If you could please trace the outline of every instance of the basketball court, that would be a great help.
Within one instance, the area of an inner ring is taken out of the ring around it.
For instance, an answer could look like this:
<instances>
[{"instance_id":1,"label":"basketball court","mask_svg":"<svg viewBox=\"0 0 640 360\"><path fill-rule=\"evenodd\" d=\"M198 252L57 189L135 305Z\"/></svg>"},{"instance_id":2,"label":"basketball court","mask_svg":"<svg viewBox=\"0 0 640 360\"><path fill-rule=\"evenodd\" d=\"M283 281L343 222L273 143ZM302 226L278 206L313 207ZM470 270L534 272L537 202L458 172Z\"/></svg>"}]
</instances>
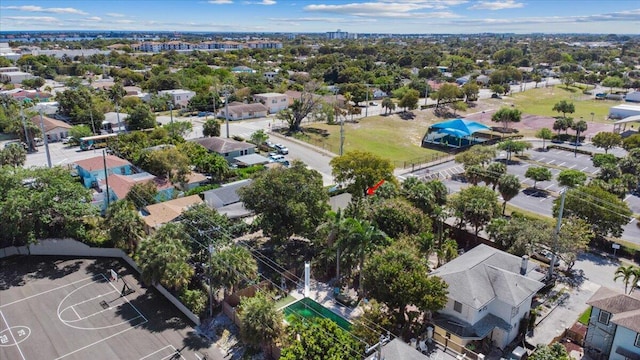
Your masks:
<instances>
[{"instance_id":1,"label":"basketball court","mask_svg":"<svg viewBox=\"0 0 640 360\"><path fill-rule=\"evenodd\" d=\"M2 261L1 276L6 280L0 283L0 358L28 360L37 359L138 359L142 360L177 359L191 360L217 358L215 348L211 348L194 334L191 323L163 297L156 292L144 288L126 267L117 259L59 259L47 257L21 257Z\"/></svg>"}]
</instances>

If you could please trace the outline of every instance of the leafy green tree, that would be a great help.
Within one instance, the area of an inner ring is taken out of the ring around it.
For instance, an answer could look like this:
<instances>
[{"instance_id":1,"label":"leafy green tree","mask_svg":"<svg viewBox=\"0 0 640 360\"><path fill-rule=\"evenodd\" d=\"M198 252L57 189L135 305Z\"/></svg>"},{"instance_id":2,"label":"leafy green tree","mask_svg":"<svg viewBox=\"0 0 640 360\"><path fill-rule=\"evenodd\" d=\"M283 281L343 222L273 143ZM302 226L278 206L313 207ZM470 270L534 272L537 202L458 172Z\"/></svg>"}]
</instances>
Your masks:
<instances>
[{"instance_id":1,"label":"leafy green tree","mask_svg":"<svg viewBox=\"0 0 640 360\"><path fill-rule=\"evenodd\" d=\"M640 277L640 268L636 267L632 265L620 265L617 269L614 275L614 281L621 279L625 286L625 294L631 294L637 284Z\"/></svg>"},{"instance_id":2,"label":"leafy green tree","mask_svg":"<svg viewBox=\"0 0 640 360\"><path fill-rule=\"evenodd\" d=\"M478 165L485 166L483 165L487 164L495 158L496 154L495 148L487 146L479 145L475 145L463 152L456 155L455 157L455 161L462 164L465 168L469 166Z\"/></svg>"},{"instance_id":3,"label":"leafy green tree","mask_svg":"<svg viewBox=\"0 0 640 360\"><path fill-rule=\"evenodd\" d=\"M109 236L111 241L114 246L124 250L131 254L135 252L139 243L143 238L145 234L144 229L145 224L133 203L125 199L117 201L108 207L106 215L106 223L109 224Z\"/></svg>"},{"instance_id":4,"label":"leafy green tree","mask_svg":"<svg viewBox=\"0 0 640 360\"><path fill-rule=\"evenodd\" d=\"M528 219L520 216L512 216L510 219L500 218L493 219L487 227L487 231L493 241L503 249L512 254L519 256L530 254L532 250L543 244L548 245L552 238L552 228L545 221Z\"/></svg>"},{"instance_id":5,"label":"leafy green tree","mask_svg":"<svg viewBox=\"0 0 640 360\"><path fill-rule=\"evenodd\" d=\"M265 131L261 129L252 133L250 137L250 141L254 144L259 146L269 139L269 136L264 132Z\"/></svg>"},{"instance_id":6,"label":"leafy green tree","mask_svg":"<svg viewBox=\"0 0 640 360\"><path fill-rule=\"evenodd\" d=\"M346 331L342 329L334 322L329 319L323 318L316 318L312 320L303 319L301 315L294 313L290 319L290 324L286 329L286 336L280 358L282 360L315 359L350 360L361 360L364 356L364 348L365 344L354 338Z\"/></svg>"},{"instance_id":7,"label":"leafy green tree","mask_svg":"<svg viewBox=\"0 0 640 360\"><path fill-rule=\"evenodd\" d=\"M484 168L479 165L473 165L465 168L465 177L469 182L475 186L476 185L483 179L486 173Z\"/></svg>"},{"instance_id":8,"label":"leafy green tree","mask_svg":"<svg viewBox=\"0 0 640 360\"><path fill-rule=\"evenodd\" d=\"M398 104L399 107L404 108L404 111L413 110L417 108L417 104L419 99L419 94L417 90L415 90L411 89L404 94L400 100Z\"/></svg>"},{"instance_id":9,"label":"leafy green tree","mask_svg":"<svg viewBox=\"0 0 640 360\"><path fill-rule=\"evenodd\" d=\"M615 155L611 154L594 154L592 157L592 162L594 166L595 167L600 168L604 166L617 166L618 162L618 158Z\"/></svg>"},{"instance_id":10,"label":"leafy green tree","mask_svg":"<svg viewBox=\"0 0 640 360\"><path fill-rule=\"evenodd\" d=\"M640 134L633 134L623 140L623 148L628 151L629 151L636 148L640 148Z\"/></svg>"},{"instance_id":11,"label":"leafy green tree","mask_svg":"<svg viewBox=\"0 0 640 360\"><path fill-rule=\"evenodd\" d=\"M332 173L337 183L349 184L348 187L350 193L356 197L360 197L365 195L367 189L382 180L394 183L397 183L393 174L394 168L392 163L388 160L371 153L362 151L356 150L334 158L329 162L332 167Z\"/></svg>"},{"instance_id":12,"label":"leafy green tree","mask_svg":"<svg viewBox=\"0 0 640 360\"><path fill-rule=\"evenodd\" d=\"M396 241L395 243L373 254L365 264L364 271L366 275L364 279L364 286L370 297L385 305L395 316L397 324L404 325L406 320L407 305L414 305L421 311L429 313L442 309L446 305L447 299L447 285L441 278L428 275L428 267L424 258L419 253L415 246L405 241Z\"/></svg>"},{"instance_id":13,"label":"leafy green tree","mask_svg":"<svg viewBox=\"0 0 640 360\"><path fill-rule=\"evenodd\" d=\"M69 136L73 137L75 139L80 139L83 137L91 136L94 134L93 133L91 129L88 125L82 124L81 125L77 125L73 126L69 130Z\"/></svg>"},{"instance_id":14,"label":"leafy green tree","mask_svg":"<svg viewBox=\"0 0 640 360\"><path fill-rule=\"evenodd\" d=\"M530 360L571 360L565 348L561 343L555 343L551 345L538 345L533 353L529 357Z\"/></svg>"},{"instance_id":15,"label":"leafy green tree","mask_svg":"<svg viewBox=\"0 0 640 360\"><path fill-rule=\"evenodd\" d=\"M179 296L181 302L196 315L202 315L206 307L207 303L207 295L200 289L193 289L183 288Z\"/></svg>"},{"instance_id":16,"label":"leafy green tree","mask_svg":"<svg viewBox=\"0 0 640 360\"><path fill-rule=\"evenodd\" d=\"M98 129L104 119L104 113L114 108L108 101L104 95L95 93L91 88L83 86L75 88L70 88L62 92L58 92L55 97L56 100L59 104L59 113L70 117L72 124L87 124L92 128ZM92 118L94 122L92 126L91 122Z\"/></svg>"},{"instance_id":17,"label":"leafy green tree","mask_svg":"<svg viewBox=\"0 0 640 360\"><path fill-rule=\"evenodd\" d=\"M456 116L457 111L466 111L468 108L468 106L466 102L461 101L457 101L453 103L452 104L451 106L454 111L453 115Z\"/></svg>"},{"instance_id":18,"label":"leafy green tree","mask_svg":"<svg viewBox=\"0 0 640 360\"><path fill-rule=\"evenodd\" d=\"M553 176L551 172L548 168L544 167L528 167L525 173L525 177L534 180L534 189L536 189L537 182L542 181L546 181L551 180Z\"/></svg>"},{"instance_id":19,"label":"leafy green tree","mask_svg":"<svg viewBox=\"0 0 640 360\"><path fill-rule=\"evenodd\" d=\"M429 230L431 227L431 221L423 212L416 208L407 201L400 198L396 198L383 201L374 205L371 211L370 216L372 220L379 229L392 238L396 238L402 234L409 235L416 235Z\"/></svg>"},{"instance_id":20,"label":"leafy green tree","mask_svg":"<svg viewBox=\"0 0 640 360\"><path fill-rule=\"evenodd\" d=\"M328 196L322 185L322 177L317 171L309 169L301 162L295 160L290 168L283 168L269 169L258 174L250 185L239 190L239 195L246 208L256 212L259 216L261 226L266 234L282 241L294 234L303 236L312 235L324 219L324 215L328 209Z\"/></svg>"},{"instance_id":21,"label":"leafy green tree","mask_svg":"<svg viewBox=\"0 0 640 360\"><path fill-rule=\"evenodd\" d=\"M175 121L173 122L162 125L162 127L166 129L168 134L175 136L185 137L192 131L193 127L192 123L188 121Z\"/></svg>"},{"instance_id":22,"label":"leafy green tree","mask_svg":"<svg viewBox=\"0 0 640 360\"><path fill-rule=\"evenodd\" d=\"M6 146L2 149L0 149L0 166L4 166L7 165L16 167L23 166L26 161L27 156L27 152L22 144L13 143L12 145Z\"/></svg>"},{"instance_id":23,"label":"leafy green tree","mask_svg":"<svg viewBox=\"0 0 640 360\"><path fill-rule=\"evenodd\" d=\"M572 188L578 186L582 186L586 182L587 178L586 174L578 170L569 169L565 169L560 172L557 177L558 182L561 186L568 187Z\"/></svg>"},{"instance_id":24,"label":"leafy green tree","mask_svg":"<svg viewBox=\"0 0 640 360\"><path fill-rule=\"evenodd\" d=\"M193 268L189 265L188 260L190 255L185 243L188 242L182 225L178 223L169 223L162 226L154 235L142 242L140 244L136 257L136 261L141 270L143 280L148 284L154 284L159 283L167 287L175 290L179 290L186 286L189 282L194 273Z\"/></svg>"},{"instance_id":25,"label":"leafy green tree","mask_svg":"<svg viewBox=\"0 0 640 360\"><path fill-rule=\"evenodd\" d=\"M259 290L253 297L242 297L239 306L239 316L241 320L240 335L244 343L255 349L265 348L278 341L283 334L283 317L282 312L276 309L274 301L269 294Z\"/></svg>"},{"instance_id":26,"label":"leafy green tree","mask_svg":"<svg viewBox=\"0 0 640 360\"><path fill-rule=\"evenodd\" d=\"M567 118L566 113L573 114L575 111L575 107L573 103L566 100L561 100L553 106L552 110L563 114L563 118Z\"/></svg>"},{"instance_id":27,"label":"leafy green tree","mask_svg":"<svg viewBox=\"0 0 640 360\"><path fill-rule=\"evenodd\" d=\"M277 118L288 123L290 131L295 132L299 131L302 120L308 116L318 105L320 100L320 97L315 96L315 92L318 90L319 86L316 82L309 82L305 84L305 88L300 97L300 98L294 100L293 104L287 109L282 110L277 114Z\"/></svg>"},{"instance_id":28,"label":"leafy green tree","mask_svg":"<svg viewBox=\"0 0 640 360\"><path fill-rule=\"evenodd\" d=\"M129 115L126 120L129 130L140 130L154 128L156 125L156 120L155 115L151 112L150 107L146 104L140 104L130 110Z\"/></svg>"},{"instance_id":29,"label":"leafy green tree","mask_svg":"<svg viewBox=\"0 0 640 360\"><path fill-rule=\"evenodd\" d=\"M0 246L20 246L34 244L40 239L51 237L65 237L80 238L84 231L84 219L97 214L97 208L91 205L91 192L70 175L68 169L60 167L27 169L2 166L0 170L0 213L0 223L2 227L0 234Z\"/></svg>"},{"instance_id":30,"label":"leafy green tree","mask_svg":"<svg viewBox=\"0 0 640 360\"><path fill-rule=\"evenodd\" d=\"M480 89L478 85L475 81L470 81L463 85L461 89L465 97L465 102L467 103L470 101L476 101L478 98L479 93Z\"/></svg>"},{"instance_id":31,"label":"leafy green tree","mask_svg":"<svg viewBox=\"0 0 640 360\"><path fill-rule=\"evenodd\" d=\"M442 103L447 104L456 101L464 96L463 91L455 84L445 83L440 87L438 91L432 92L430 94L430 98L436 101L436 108L437 110Z\"/></svg>"},{"instance_id":32,"label":"leafy green tree","mask_svg":"<svg viewBox=\"0 0 640 360\"><path fill-rule=\"evenodd\" d=\"M619 134L611 132L599 132L592 138L592 142L594 146L601 148L605 150L605 154L607 154L609 149L611 149L622 144L622 138Z\"/></svg>"},{"instance_id":33,"label":"leafy green tree","mask_svg":"<svg viewBox=\"0 0 640 360\"><path fill-rule=\"evenodd\" d=\"M394 319L390 317L385 306L381 304L374 299L363 305L363 313L353 321L353 325L351 331L354 336L364 341L368 344L376 344L380 339L380 333L379 329L387 329L392 328ZM377 326L372 327L371 324L376 324Z\"/></svg>"},{"instance_id":34,"label":"leafy green tree","mask_svg":"<svg viewBox=\"0 0 640 360\"><path fill-rule=\"evenodd\" d=\"M575 217L571 216L564 219L557 240L550 240L546 245L554 251L567 265L567 271L571 271L578 256L588 249L588 244L595 235L590 225L585 221Z\"/></svg>"},{"instance_id":35,"label":"leafy green tree","mask_svg":"<svg viewBox=\"0 0 640 360\"><path fill-rule=\"evenodd\" d=\"M136 209L140 210L149 205L157 203L158 191L156 184L152 181L143 182L134 184L130 190L126 195L125 200L129 201Z\"/></svg>"},{"instance_id":36,"label":"leafy green tree","mask_svg":"<svg viewBox=\"0 0 640 360\"><path fill-rule=\"evenodd\" d=\"M591 184L567 190L564 211L565 216L575 216L591 224L593 230L597 235L604 236L620 236L623 231L623 226L627 224L632 213L627 204L615 195L607 191L596 185ZM553 213L555 218L558 212L560 201L560 197L554 201Z\"/></svg>"},{"instance_id":37,"label":"leafy green tree","mask_svg":"<svg viewBox=\"0 0 640 360\"><path fill-rule=\"evenodd\" d=\"M208 137L219 137L221 133L220 123L216 118L212 118L207 120L203 126L203 136Z\"/></svg>"},{"instance_id":38,"label":"leafy green tree","mask_svg":"<svg viewBox=\"0 0 640 360\"><path fill-rule=\"evenodd\" d=\"M490 87L490 89L493 93L498 94L502 94L506 93L506 88L499 84L492 84Z\"/></svg>"},{"instance_id":39,"label":"leafy green tree","mask_svg":"<svg viewBox=\"0 0 640 360\"><path fill-rule=\"evenodd\" d=\"M498 190L503 200L502 214L504 215L506 210L506 205L508 201L509 201L519 194L521 188L521 184L519 179L515 175L511 174L503 174L498 181Z\"/></svg>"},{"instance_id":40,"label":"leafy green tree","mask_svg":"<svg viewBox=\"0 0 640 360\"><path fill-rule=\"evenodd\" d=\"M458 218L460 224L468 224L474 227L474 233L477 239L478 233L482 227L486 225L498 212L499 207L496 193L489 188L484 186L471 186L450 197L449 207L453 210L454 216Z\"/></svg>"},{"instance_id":41,"label":"leafy green tree","mask_svg":"<svg viewBox=\"0 0 640 360\"><path fill-rule=\"evenodd\" d=\"M444 194L440 194L435 182L424 182L415 177L411 177L402 182L402 191L407 200L417 208L421 210L426 214L433 215L437 206L443 206L446 202L446 189ZM439 180L438 183L442 184Z\"/></svg>"},{"instance_id":42,"label":"leafy green tree","mask_svg":"<svg viewBox=\"0 0 640 360\"><path fill-rule=\"evenodd\" d=\"M492 116L492 121L502 123L504 129L509 129L509 123L516 122L520 122L521 120L522 113L519 109L513 108L504 107L496 111Z\"/></svg>"},{"instance_id":43,"label":"leafy green tree","mask_svg":"<svg viewBox=\"0 0 640 360\"><path fill-rule=\"evenodd\" d=\"M388 97L384 99L383 98L381 105L385 110L385 116L387 113L391 113L396 109L396 105L394 101L389 97Z\"/></svg>"},{"instance_id":44,"label":"leafy green tree","mask_svg":"<svg viewBox=\"0 0 640 360\"><path fill-rule=\"evenodd\" d=\"M238 245L232 245L213 252L209 266L209 271L212 281L212 287L220 287L224 288L225 295L233 293L236 286L244 282L246 279L253 280L258 277L258 272L257 263L250 252L245 248Z\"/></svg>"},{"instance_id":45,"label":"leafy green tree","mask_svg":"<svg viewBox=\"0 0 640 360\"><path fill-rule=\"evenodd\" d=\"M522 153L523 151L532 147L531 143L524 141L514 141L509 139L500 143L499 143L497 147L499 150L503 150L507 151L507 161L511 160L512 153Z\"/></svg>"},{"instance_id":46,"label":"leafy green tree","mask_svg":"<svg viewBox=\"0 0 640 360\"><path fill-rule=\"evenodd\" d=\"M553 125L553 130L557 130L559 136L560 132L561 131L567 131L570 127L573 122L571 119L566 118L562 118L556 119Z\"/></svg>"},{"instance_id":47,"label":"leafy green tree","mask_svg":"<svg viewBox=\"0 0 640 360\"><path fill-rule=\"evenodd\" d=\"M546 148L545 144L546 140L550 140L553 138L553 134L551 130L547 128L542 128L538 132L537 131L535 136L538 138L543 140L543 144L542 148L545 149L547 149Z\"/></svg>"},{"instance_id":48,"label":"leafy green tree","mask_svg":"<svg viewBox=\"0 0 640 360\"><path fill-rule=\"evenodd\" d=\"M601 83L603 87L608 87L610 88L610 92L612 93L614 87L619 88L623 87L624 85L624 80L621 78L617 76L607 76Z\"/></svg>"},{"instance_id":49,"label":"leafy green tree","mask_svg":"<svg viewBox=\"0 0 640 360\"><path fill-rule=\"evenodd\" d=\"M144 169L157 176L168 179L174 183L180 183L185 181L186 175L190 172L189 163L189 159L186 155L181 153L175 148L166 148L166 149L147 151L141 156L141 165Z\"/></svg>"}]
</instances>

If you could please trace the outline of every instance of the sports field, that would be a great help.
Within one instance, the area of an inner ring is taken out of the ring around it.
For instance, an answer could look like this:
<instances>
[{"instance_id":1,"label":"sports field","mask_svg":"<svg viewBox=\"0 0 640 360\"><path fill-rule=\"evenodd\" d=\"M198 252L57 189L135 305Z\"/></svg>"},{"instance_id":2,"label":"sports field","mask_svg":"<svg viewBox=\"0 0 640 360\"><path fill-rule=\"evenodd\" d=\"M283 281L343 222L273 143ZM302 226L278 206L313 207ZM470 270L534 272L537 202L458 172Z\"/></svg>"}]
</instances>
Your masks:
<instances>
[{"instance_id":1,"label":"sports field","mask_svg":"<svg viewBox=\"0 0 640 360\"><path fill-rule=\"evenodd\" d=\"M32 256L7 259L0 262L0 359L20 359L24 360L41 359L146 359L215 359L222 358L218 351L195 334L191 323L169 302L154 290L147 290L120 260L108 259L70 259ZM114 269L121 277L118 281L111 281L110 269ZM125 283L131 289L122 293Z\"/></svg>"}]
</instances>

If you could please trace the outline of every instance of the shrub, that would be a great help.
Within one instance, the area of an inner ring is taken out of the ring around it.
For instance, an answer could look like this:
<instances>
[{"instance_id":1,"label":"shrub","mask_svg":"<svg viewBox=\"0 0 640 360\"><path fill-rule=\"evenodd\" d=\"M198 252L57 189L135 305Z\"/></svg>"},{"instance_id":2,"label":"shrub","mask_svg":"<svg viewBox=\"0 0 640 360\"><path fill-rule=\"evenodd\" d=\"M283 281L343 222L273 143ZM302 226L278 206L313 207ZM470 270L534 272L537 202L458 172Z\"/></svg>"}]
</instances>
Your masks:
<instances>
[{"instance_id":1,"label":"shrub","mask_svg":"<svg viewBox=\"0 0 640 360\"><path fill-rule=\"evenodd\" d=\"M179 296L181 302L189 309L198 316L202 314L206 307L207 301L207 296L203 290L197 289L192 290L188 289L184 289Z\"/></svg>"}]
</instances>

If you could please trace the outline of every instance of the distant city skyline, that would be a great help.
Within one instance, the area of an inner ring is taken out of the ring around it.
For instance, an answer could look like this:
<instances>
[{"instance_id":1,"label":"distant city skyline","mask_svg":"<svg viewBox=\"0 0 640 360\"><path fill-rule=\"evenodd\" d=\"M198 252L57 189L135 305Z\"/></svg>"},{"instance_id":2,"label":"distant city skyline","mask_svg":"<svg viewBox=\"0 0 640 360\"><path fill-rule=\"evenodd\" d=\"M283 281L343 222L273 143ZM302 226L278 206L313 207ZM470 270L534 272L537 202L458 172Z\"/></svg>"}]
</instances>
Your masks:
<instances>
[{"instance_id":1,"label":"distant city skyline","mask_svg":"<svg viewBox=\"0 0 640 360\"><path fill-rule=\"evenodd\" d=\"M0 6L0 31L56 30L172 31L183 32L326 32L339 30L352 33L460 33L589 33L640 34L640 3L636 0L399 0L181 0L119 0L21 1L3 0Z\"/></svg>"}]
</instances>

